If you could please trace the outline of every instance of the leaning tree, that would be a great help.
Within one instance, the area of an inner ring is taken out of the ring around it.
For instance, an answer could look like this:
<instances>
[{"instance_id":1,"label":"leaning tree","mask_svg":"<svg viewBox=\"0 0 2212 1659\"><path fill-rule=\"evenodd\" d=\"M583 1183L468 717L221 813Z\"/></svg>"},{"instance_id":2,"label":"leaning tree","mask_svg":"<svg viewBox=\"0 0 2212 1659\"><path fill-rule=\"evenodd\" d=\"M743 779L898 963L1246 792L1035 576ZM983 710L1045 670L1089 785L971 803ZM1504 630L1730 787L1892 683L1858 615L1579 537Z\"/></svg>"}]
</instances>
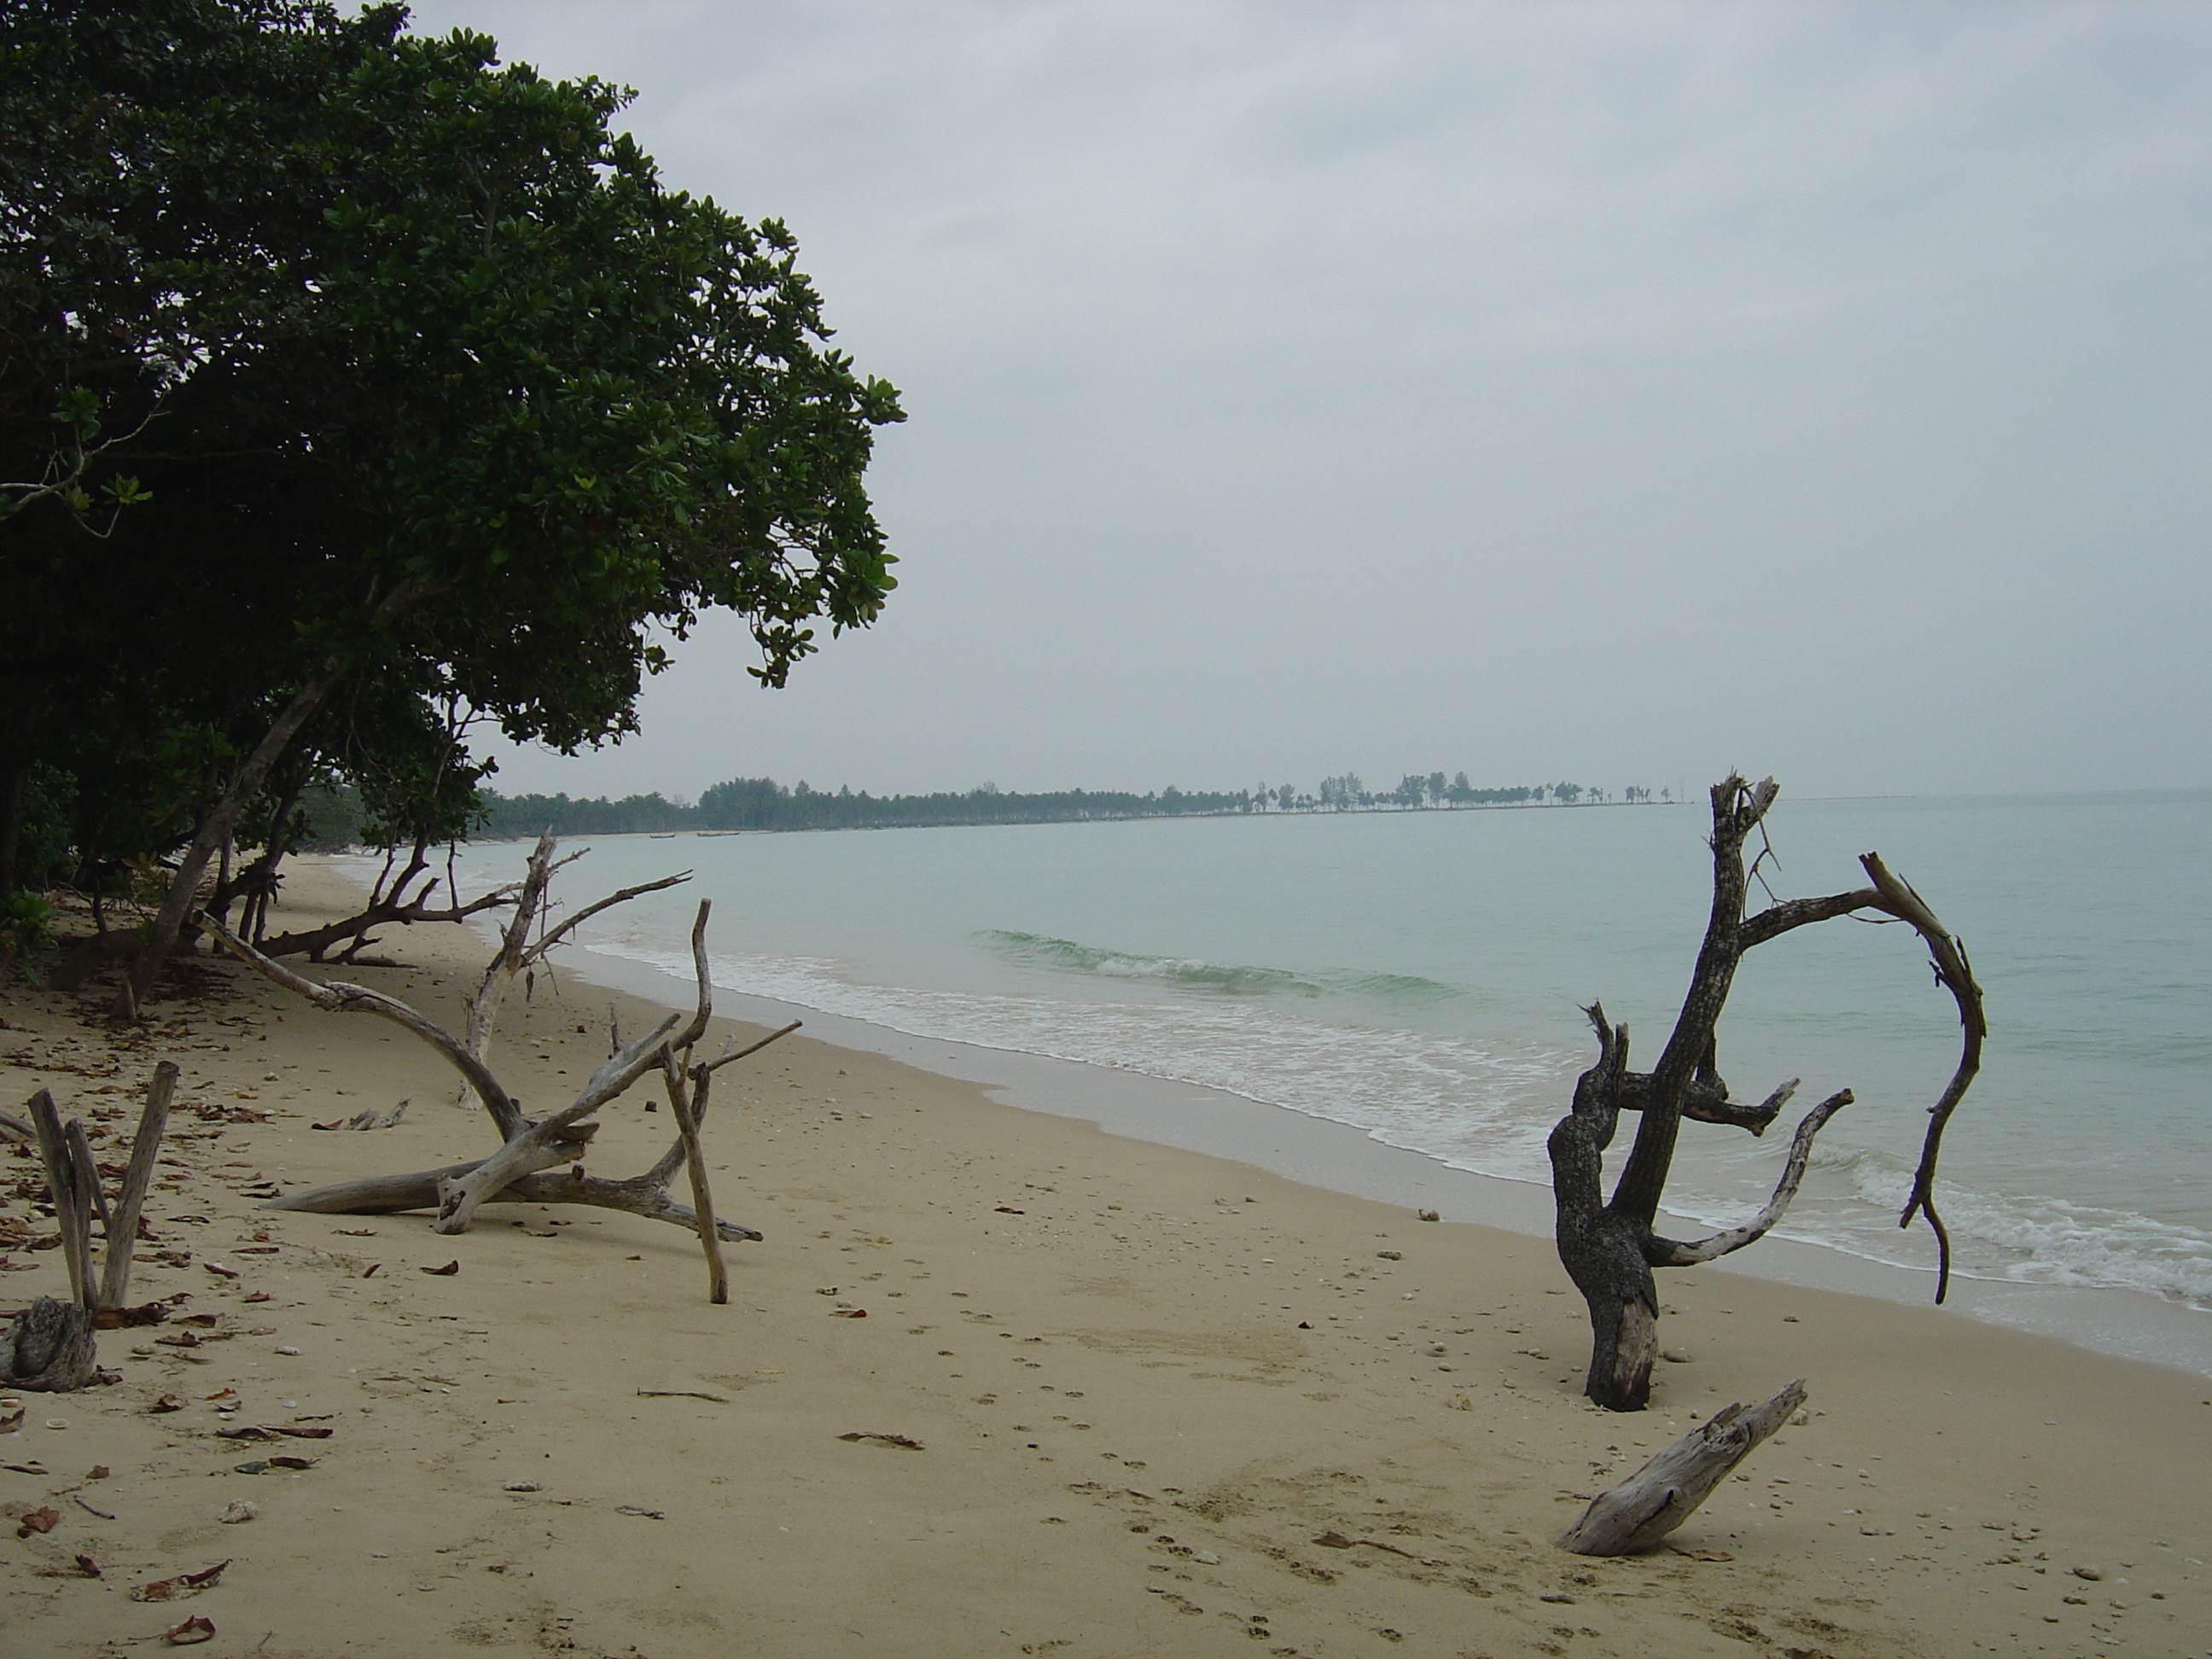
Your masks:
<instances>
[{"instance_id":1,"label":"leaning tree","mask_svg":"<svg viewBox=\"0 0 2212 1659\"><path fill-rule=\"evenodd\" d=\"M1753 786L1734 774L1711 789L1713 895L1710 920L1680 1013L1652 1072L1629 1071L1627 1027L1609 1024L1600 1004L1586 1010L1598 1039L1598 1060L1576 1082L1571 1110L1549 1135L1559 1257L1587 1303L1594 1340L1584 1393L1608 1410L1640 1410L1648 1401L1659 1310L1653 1269L1701 1265L1747 1246L1772 1229L1796 1195L1819 1129L1854 1097L1847 1088L1823 1100L1798 1123L1781 1177L1765 1206L1747 1224L1691 1243L1662 1237L1654 1228L1683 1118L1764 1133L1797 1086L1793 1079L1757 1105L1734 1101L1717 1067L1716 1028L1744 953L1798 927L1869 911L1909 925L1925 943L1936 981L1954 997L1963 1031L1960 1062L1930 1110L1922 1153L1899 1225L1924 1214L1939 1243L1938 1304L1948 1291L1950 1240L1935 1206L1934 1179L1943 1127L1978 1072L1985 1031L1981 995L1964 951L1917 892L1869 852L1859 860L1872 885L1828 896L1780 901L1747 917L1745 844L1779 793L1771 778ZM1602 1192L1602 1158L1623 1109L1640 1113L1638 1133L1607 1201Z\"/></svg>"}]
</instances>

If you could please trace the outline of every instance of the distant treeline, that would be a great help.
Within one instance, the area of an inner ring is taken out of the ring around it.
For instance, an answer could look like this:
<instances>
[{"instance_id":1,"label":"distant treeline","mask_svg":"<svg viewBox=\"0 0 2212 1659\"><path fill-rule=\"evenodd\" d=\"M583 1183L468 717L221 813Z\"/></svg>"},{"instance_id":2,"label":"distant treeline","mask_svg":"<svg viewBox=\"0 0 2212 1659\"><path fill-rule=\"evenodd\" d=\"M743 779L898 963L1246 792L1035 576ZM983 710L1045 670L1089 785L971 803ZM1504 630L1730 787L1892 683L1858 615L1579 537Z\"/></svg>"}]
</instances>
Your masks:
<instances>
[{"instance_id":1,"label":"distant treeline","mask_svg":"<svg viewBox=\"0 0 2212 1659\"><path fill-rule=\"evenodd\" d=\"M814 790L805 781L787 787L769 778L732 780L711 787L691 805L652 794L574 799L563 793L504 796L486 789L477 839L532 837L549 827L563 836L690 831L786 830L1038 823L1278 812L1590 805L1613 802L1653 804L1671 799L1670 792L1632 786L1615 794L1571 782L1495 788L1473 787L1463 771L1450 780L1437 773L1407 775L1389 792L1370 793L1353 773L1325 779L1310 794L1290 784L1226 792L1184 792L1172 786L1156 793L1072 791L1026 793L1003 792L988 782L967 792L876 797L866 792Z\"/></svg>"}]
</instances>

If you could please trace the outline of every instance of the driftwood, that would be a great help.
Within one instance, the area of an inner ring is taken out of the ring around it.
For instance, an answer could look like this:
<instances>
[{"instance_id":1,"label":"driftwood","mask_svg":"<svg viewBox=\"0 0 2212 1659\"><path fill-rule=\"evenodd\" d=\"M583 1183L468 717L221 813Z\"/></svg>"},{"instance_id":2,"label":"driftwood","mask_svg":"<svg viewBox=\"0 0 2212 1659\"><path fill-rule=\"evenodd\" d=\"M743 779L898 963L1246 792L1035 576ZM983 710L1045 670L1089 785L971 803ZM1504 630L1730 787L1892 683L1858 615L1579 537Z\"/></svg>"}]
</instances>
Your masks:
<instances>
[{"instance_id":1,"label":"driftwood","mask_svg":"<svg viewBox=\"0 0 2212 1659\"><path fill-rule=\"evenodd\" d=\"M0 1338L0 1384L34 1391L68 1392L90 1385L98 1376L93 1331L111 1322L101 1316L125 1304L141 1209L151 1182L179 1073L176 1065L164 1060L155 1069L122 1184L112 1206L100 1187L98 1168L81 1120L62 1121L50 1091L41 1089L29 1102L29 1121L44 1165L70 1281L69 1300L40 1297ZM102 1224L105 1240L96 1275L90 1231L95 1219Z\"/></svg>"},{"instance_id":2,"label":"driftwood","mask_svg":"<svg viewBox=\"0 0 2212 1659\"><path fill-rule=\"evenodd\" d=\"M494 1012L514 978L585 917L644 891L674 884L680 877L625 890L583 910L534 945L527 943L529 921L544 905L546 880L556 868L550 836L540 839L518 896L518 908L471 1008L477 1047L449 1034L398 999L349 982L314 982L275 962L210 917L200 923L228 951L279 984L329 1012L368 1012L400 1024L447 1058L490 1116L502 1143L489 1158L438 1169L340 1182L266 1201L264 1207L325 1213L369 1214L432 1208L439 1233L464 1232L482 1205L491 1201L579 1204L670 1222L699 1232L714 1301L727 1299L720 1243L759 1239L758 1231L714 1218L699 1135L712 1072L799 1029L797 1021L744 1048L696 1064L691 1054L711 1016L711 984L704 947L710 904L699 904L691 936L697 1002L689 1019L672 1014L652 1030L626 1045L616 1035L612 1053L586 1083L573 1103L540 1120L528 1119L495 1075L480 1051L491 1030L489 1018L474 1024L476 1009ZM586 1175L580 1161L598 1126L589 1119L653 1071L666 1079L678 1128L678 1139L650 1170L625 1181ZM666 1187L680 1165L689 1170L694 1204L688 1207L671 1197Z\"/></svg>"},{"instance_id":3,"label":"driftwood","mask_svg":"<svg viewBox=\"0 0 2212 1659\"><path fill-rule=\"evenodd\" d=\"M453 889L450 861L447 878L448 902L441 907L431 902L441 884L429 860L429 836L426 833L415 838L406 863L393 875L395 849L389 850L365 904L356 915L321 927L268 938L262 937L269 904L276 888L274 857L267 857L249 868L264 872L258 885L245 873L235 882L219 882L204 912L220 922L225 920L231 901L242 895L249 903L236 931L265 955L275 957L303 954L317 964L330 960L347 964L360 960L361 952L380 942L372 933L377 927L430 922L463 922L481 913L515 903L517 891L512 887L497 888L465 903Z\"/></svg>"},{"instance_id":4,"label":"driftwood","mask_svg":"<svg viewBox=\"0 0 2212 1659\"><path fill-rule=\"evenodd\" d=\"M98 1376L93 1328L88 1310L80 1304L41 1296L14 1320L7 1332L0 1334L0 1384L28 1391L73 1392L90 1385Z\"/></svg>"},{"instance_id":5,"label":"driftwood","mask_svg":"<svg viewBox=\"0 0 2212 1659\"><path fill-rule=\"evenodd\" d=\"M550 829L542 835L528 858L525 879L514 888L501 890L514 902L514 912L501 931L499 945L468 1003L468 1020L462 1045L480 1060L487 1057L492 1034L505 1000L517 978L527 976L585 921L648 892L665 890L690 880L690 871L621 890L578 910L551 928L544 926L550 902L550 879L560 869L583 856L581 852L555 860L556 839Z\"/></svg>"},{"instance_id":6,"label":"driftwood","mask_svg":"<svg viewBox=\"0 0 2212 1659\"><path fill-rule=\"evenodd\" d=\"M1808 1398L1802 1378L1753 1407L1733 1402L1650 1460L1631 1479L1598 1495L1559 1541L1567 1551L1588 1556L1620 1556L1651 1549L1689 1518L1713 1489L1757 1446L1796 1414Z\"/></svg>"},{"instance_id":7,"label":"driftwood","mask_svg":"<svg viewBox=\"0 0 2212 1659\"><path fill-rule=\"evenodd\" d=\"M1713 906L1688 993L1658 1063L1649 1074L1627 1070L1628 1030L1608 1023L1601 1004L1586 1010L1598 1038L1598 1061L1577 1079L1570 1110L1550 1134L1559 1255L1587 1304L1594 1340L1584 1393L1610 1410L1638 1410L1646 1404L1657 1343L1658 1299L1652 1270L1700 1265L1754 1243L1779 1222L1799 1188L1816 1133L1854 1097L1848 1089L1828 1097L1799 1122L1784 1170L1766 1206L1747 1224L1696 1242L1672 1241L1653 1231L1681 1121L1686 1118L1763 1133L1797 1086L1793 1079L1755 1106L1734 1102L1717 1068L1716 1027L1744 953L1798 927L1870 910L1911 927L1927 947L1936 980L1954 998L1962 1029L1961 1058L1931 1111L1919 1164L1900 1226L1924 1214L1938 1240L1938 1303L1947 1294L1951 1245L1935 1205L1933 1184L1943 1129L1978 1069L1985 1030L1981 994L1964 951L1917 894L1870 852L1860 859L1872 885L1827 896L1781 901L1747 918L1744 913L1749 881L1743 847L1779 793L1771 778L1754 786L1733 775L1712 789ZM1602 1192L1602 1159L1624 1109L1641 1114L1636 1138L1607 1201Z\"/></svg>"}]
</instances>

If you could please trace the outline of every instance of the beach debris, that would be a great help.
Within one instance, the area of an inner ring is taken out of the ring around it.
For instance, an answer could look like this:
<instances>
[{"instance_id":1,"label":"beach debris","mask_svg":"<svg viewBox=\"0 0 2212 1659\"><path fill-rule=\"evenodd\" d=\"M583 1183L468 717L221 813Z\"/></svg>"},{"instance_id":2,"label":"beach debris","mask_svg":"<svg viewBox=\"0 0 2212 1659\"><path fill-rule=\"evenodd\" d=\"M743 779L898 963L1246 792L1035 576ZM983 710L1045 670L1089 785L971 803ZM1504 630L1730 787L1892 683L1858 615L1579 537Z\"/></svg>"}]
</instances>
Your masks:
<instances>
[{"instance_id":1,"label":"beach debris","mask_svg":"<svg viewBox=\"0 0 2212 1659\"><path fill-rule=\"evenodd\" d=\"M1436 1210L1422 1209L1416 1212L1417 1220L1428 1223L1440 1222L1440 1213Z\"/></svg>"},{"instance_id":2,"label":"beach debris","mask_svg":"<svg viewBox=\"0 0 2212 1659\"><path fill-rule=\"evenodd\" d=\"M80 1495L72 1494L72 1501L89 1513L99 1518L111 1522L118 1518L113 1514L99 1509L89 1503Z\"/></svg>"},{"instance_id":3,"label":"beach debris","mask_svg":"<svg viewBox=\"0 0 2212 1659\"><path fill-rule=\"evenodd\" d=\"M687 880L688 873L630 888L570 914L556 927L543 926L550 877L568 860L554 860L555 839L548 831L530 854L525 881L511 892L514 910L471 1006L468 1035L457 1039L399 999L351 983L313 981L283 967L211 917L203 929L226 950L282 986L327 1011L371 1012L404 1027L453 1063L489 1115L503 1143L489 1158L447 1168L356 1181L271 1197L271 1207L326 1213L374 1213L434 1206L434 1231L449 1235L466 1231L481 1205L489 1200L592 1205L690 1227L698 1233L708 1270L710 1302L727 1303L727 1276L719 1248L723 1242L758 1239L757 1231L715 1218L700 1133L713 1073L800 1028L796 1020L741 1048L732 1040L711 1061L694 1059L711 1013L711 986L704 941L711 905L701 902L691 930L697 1004L689 1021L674 1015L626 1045L614 1030L614 1049L569 1105L532 1120L491 1072L484 1058L498 1009L511 987L584 920L618 902ZM623 1182L588 1176L579 1159L599 1126L589 1120L654 1070L663 1076L678 1132L677 1142L649 1170ZM692 1205L676 1203L667 1186L680 1167L689 1174Z\"/></svg>"},{"instance_id":4,"label":"beach debris","mask_svg":"<svg viewBox=\"0 0 2212 1659\"><path fill-rule=\"evenodd\" d=\"M656 1510L652 1510L632 1504L617 1505L616 1512L619 1514L658 1521L665 1519L665 1512Z\"/></svg>"},{"instance_id":5,"label":"beach debris","mask_svg":"<svg viewBox=\"0 0 2212 1659\"><path fill-rule=\"evenodd\" d=\"M866 1310L858 1308L841 1308L834 1310L830 1316L850 1319L864 1319L868 1316Z\"/></svg>"},{"instance_id":6,"label":"beach debris","mask_svg":"<svg viewBox=\"0 0 2212 1659\"><path fill-rule=\"evenodd\" d=\"M538 1481L527 1480L516 1480L503 1483L502 1490L508 1492L518 1493L537 1492L543 1490L542 1485Z\"/></svg>"},{"instance_id":7,"label":"beach debris","mask_svg":"<svg viewBox=\"0 0 2212 1659\"><path fill-rule=\"evenodd\" d=\"M1026 1211L1005 1205L995 1206L995 1212L1000 1213L1017 1215L1026 1215Z\"/></svg>"},{"instance_id":8,"label":"beach debris","mask_svg":"<svg viewBox=\"0 0 2212 1659\"><path fill-rule=\"evenodd\" d=\"M1392 1261L1402 1261L1402 1252L1394 1249L1385 1249L1376 1253L1378 1259Z\"/></svg>"},{"instance_id":9,"label":"beach debris","mask_svg":"<svg viewBox=\"0 0 2212 1659\"><path fill-rule=\"evenodd\" d=\"M417 1270L431 1276L455 1276L460 1272L460 1264L456 1258L442 1267L422 1267Z\"/></svg>"},{"instance_id":10,"label":"beach debris","mask_svg":"<svg viewBox=\"0 0 2212 1659\"><path fill-rule=\"evenodd\" d=\"M1720 1481L1803 1405L1807 1394L1801 1378L1756 1406L1731 1403L1653 1457L1628 1480L1597 1495L1559 1540L1563 1548L1581 1555L1615 1556L1650 1550L1688 1519Z\"/></svg>"},{"instance_id":11,"label":"beach debris","mask_svg":"<svg viewBox=\"0 0 2212 1659\"><path fill-rule=\"evenodd\" d=\"M635 1391L638 1397L679 1397L692 1398L720 1404L730 1403L727 1397L702 1390L684 1389L640 1389Z\"/></svg>"},{"instance_id":12,"label":"beach debris","mask_svg":"<svg viewBox=\"0 0 2212 1659\"><path fill-rule=\"evenodd\" d=\"M93 1329L99 1330L141 1328L163 1323L168 1310L168 1304L158 1301L135 1307L104 1306L94 1310L91 1321Z\"/></svg>"},{"instance_id":13,"label":"beach debris","mask_svg":"<svg viewBox=\"0 0 2212 1659\"><path fill-rule=\"evenodd\" d=\"M226 1525L238 1525L252 1522L257 1518L259 1512L257 1505L250 1500L236 1499L228 1504L217 1517L219 1523Z\"/></svg>"},{"instance_id":14,"label":"beach debris","mask_svg":"<svg viewBox=\"0 0 2212 1659\"><path fill-rule=\"evenodd\" d=\"M194 1616L162 1632L164 1639L171 1645L193 1645L211 1640L216 1633L216 1627L211 1620L203 1616Z\"/></svg>"},{"instance_id":15,"label":"beach debris","mask_svg":"<svg viewBox=\"0 0 2212 1659\"><path fill-rule=\"evenodd\" d=\"M873 1443L893 1448L921 1451L926 1449L921 1442L908 1436L889 1433L868 1431L848 1431L836 1437L842 1441L851 1443Z\"/></svg>"},{"instance_id":16,"label":"beach debris","mask_svg":"<svg viewBox=\"0 0 2212 1659\"><path fill-rule=\"evenodd\" d=\"M1734 772L1711 790L1713 902L1689 989L1652 1073L1628 1070L1629 1035L1595 1001L1584 1010L1598 1039L1596 1061L1575 1080L1569 1110L1548 1135L1559 1261L1586 1302L1592 1340L1584 1395L1609 1411L1639 1411L1648 1405L1660 1304L1652 1270L1705 1264L1759 1241L1778 1223L1798 1193L1819 1130L1855 1097L1848 1088L1826 1097L1799 1121L1768 1203L1746 1224L1686 1243L1654 1231L1684 1118L1763 1134L1797 1087L1790 1079L1756 1105L1735 1100L1717 1069L1716 1028L1746 953L1798 927L1848 916L1905 922L1925 948L1938 985L1953 996L1962 1033L1957 1063L1929 1111L1920 1156L1899 1225L1924 1214L1937 1241L1936 1303L1948 1295L1951 1241L1936 1207L1935 1180L1943 1129L1978 1072L1986 1031L1982 994L1964 951L1919 895L1871 852L1858 860L1870 885L1831 896L1778 900L1747 916L1747 902L1771 846L1747 862L1746 844L1754 831L1765 838L1765 818L1780 791L1771 777L1754 785ZM1603 1156L1624 1110L1641 1115L1636 1137L1607 1198Z\"/></svg>"},{"instance_id":17,"label":"beach debris","mask_svg":"<svg viewBox=\"0 0 2212 1659\"><path fill-rule=\"evenodd\" d=\"M11 1412L0 1411L0 1434L13 1434L20 1431L25 1419L26 1408L18 1407Z\"/></svg>"},{"instance_id":18,"label":"beach debris","mask_svg":"<svg viewBox=\"0 0 2212 1659\"><path fill-rule=\"evenodd\" d=\"M1668 1548L1672 1553L1691 1559L1706 1562L1726 1562L1734 1560L1732 1553L1721 1550L1704 1547L1690 1548L1670 1545Z\"/></svg>"},{"instance_id":19,"label":"beach debris","mask_svg":"<svg viewBox=\"0 0 2212 1659\"><path fill-rule=\"evenodd\" d=\"M319 1131L370 1131L394 1127L402 1121L411 1102L410 1097L402 1098L392 1108L381 1111L374 1108L365 1109L349 1118L322 1123L312 1123L310 1128Z\"/></svg>"},{"instance_id":20,"label":"beach debris","mask_svg":"<svg viewBox=\"0 0 2212 1659\"><path fill-rule=\"evenodd\" d=\"M1662 1351L1660 1357L1662 1360L1671 1364L1692 1364L1692 1357L1688 1351L1679 1347L1672 1347Z\"/></svg>"},{"instance_id":21,"label":"beach debris","mask_svg":"<svg viewBox=\"0 0 2212 1659\"><path fill-rule=\"evenodd\" d=\"M124 1308L143 1204L150 1187L179 1071L166 1060L156 1066L118 1193L111 1205L102 1185L103 1176L81 1118L62 1121L51 1091L41 1088L29 1101L30 1124L40 1153L69 1278L69 1300L40 1297L0 1334L0 1385L44 1392L71 1392L91 1385L100 1376L93 1336L103 1313ZM96 1274L90 1230L95 1218L104 1225L106 1239Z\"/></svg>"},{"instance_id":22,"label":"beach debris","mask_svg":"<svg viewBox=\"0 0 2212 1659\"><path fill-rule=\"evenodd\" d=\"M165 1601L189 1597L216 1584L231 1560L227 1559L196 1573L186 1573L140 1585L130 1590L130 1599L138 1601Z\"/></svg>"},{"instance_id":23,"label":"beach debris","mask_svg":"<svg viewBox=\"0 0 2212 1659\"><path fill-rule=\"evenodd\" d=\"M2105 1576L2100 1568L2090 1565L2076 1565L2069 1570L2073 1577L2087 1581L2100 1581Z\"/></svg>"},{"instance_id":24,"label":"beach debris","mask_svg":"<svg viewBox=\"0 0 2212 1659\"><path fill-rule=\"evenodd\" d=\"M20 1516L15 1535L20 1539L51 1532L62 1518L60 1512L51 1506L43 1506Z\"/></svg>"}]
</instances>

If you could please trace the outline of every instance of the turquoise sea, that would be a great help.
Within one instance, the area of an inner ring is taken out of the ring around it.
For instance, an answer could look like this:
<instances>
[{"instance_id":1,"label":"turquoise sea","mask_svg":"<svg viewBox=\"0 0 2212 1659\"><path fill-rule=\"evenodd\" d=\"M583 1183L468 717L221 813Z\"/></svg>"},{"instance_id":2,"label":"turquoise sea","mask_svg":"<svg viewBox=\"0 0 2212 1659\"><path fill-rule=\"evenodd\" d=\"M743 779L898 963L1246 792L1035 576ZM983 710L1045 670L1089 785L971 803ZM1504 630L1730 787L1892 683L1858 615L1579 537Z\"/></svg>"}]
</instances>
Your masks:
<instances>
[{"instance_id":1,"label":"turquoise sea","mask_svg":"<svg viewBox=\"0 0 2212 1659\"><path fill-rule=\"evenodd\" d=\"M1497 1178L1545 1182L1544 1139L1591 1050L1579 1005L1601 998L1650 1065L1686 984L1710 896L1702 806L1597 807L1284 815L1018 827L604 839L562 880L571 901L685 867L695 882L614 912L586 936L586 951L690 975L684 939L696 899L713 898L713 972L720 987L904 1032L1200 1085L1358 1129L1381 1141ZM2212 791L2065 797L1789 800L1773 809L1763 878L1779 897L1861 885L1856 854L1876 849L1925 896L1966 946L1988 997L1988 1060L1948 1137L1942 1193L1963 1274L2031 1284L2104 1286L2212 1312ZM1797 1113L1845 1085L1858 1098L1829 1126L1783 1236L1910 1269L1933 1267L1931 1236L1894 1226L1924 1118L1957 1054L1956 1015L1908 929L1844 921L1784 937L1747 959L1722 1028L1721 1068L1741 1098L1801 1076L1794 1107L1765 1139L1687 1124L1668 1207L1717 1226L1744 1218L1771 1188ZM477 843L466 851L476 886L519 870L519 846Z\"/></svg>"}]
</instances>

